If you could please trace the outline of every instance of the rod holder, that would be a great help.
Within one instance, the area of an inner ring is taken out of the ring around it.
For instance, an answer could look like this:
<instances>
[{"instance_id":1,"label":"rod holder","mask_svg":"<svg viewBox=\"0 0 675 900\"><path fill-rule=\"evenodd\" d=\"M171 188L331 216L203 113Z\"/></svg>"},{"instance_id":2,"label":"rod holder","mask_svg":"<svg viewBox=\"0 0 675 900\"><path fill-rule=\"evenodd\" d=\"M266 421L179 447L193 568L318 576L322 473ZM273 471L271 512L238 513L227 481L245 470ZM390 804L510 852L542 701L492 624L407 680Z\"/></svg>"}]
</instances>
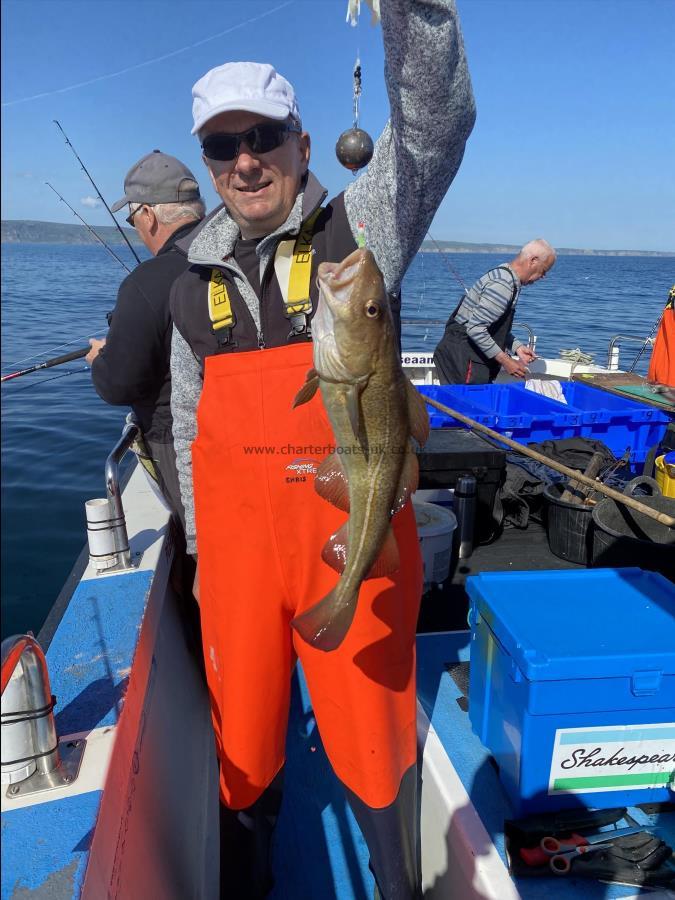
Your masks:
<instances>
[{"instance_id":1,"label":"rod holder","mask_svg":"<svg viewBox=\"0 0 675 900\"><path fill-rule=\"evenodd\" d=\"M57 700L52 696L46 658L40 645L31 633L9 637L2 642L1 651L2 658L1 679L2 688L1 709L1 784L8 785L7 797L13 799L33 793L67 787L77 778L86 743L84 739L58 741L53 711Z\"/></svg>"},{"instance_id":2,"label":"rod holder","mask_svg":"<svg viewBox=\"0 0 675 900\"><path fill-rule=\"evenodd\" d=\"M85 503L90 563L99 572L109 572L129 569L133 567L119 480L119 467L121 460L141 434L140 429L133 416L129 415L119 440L107 458L105 465L105 481L107 497L90 500Z\"/></svg>"},{"instance_id":3,"label":"rod holder","mask_svg":"<svg viewBox=\"0 0 675 900\"><path fill-rule=\"evenodd\" d=\"M118 555L113 527L116 523L113 516L109 500L105 498L97 498L85 502L89 556L90 562L97 571L104 571L118 565Z\"/></svg>"},{"instance_id":4,"label":"rod holder","mask_svg":"<svg viewBox=\"0 0 675 900\"><path fill-rule=\"evenodd\" d=\"M1 756L1 783L8 784L23 781L37 771L46 774L59 766L59 756L53 712L54 700L51 693L46 661L43 651L35 638L28 634L9 637L2 643Z\"/></svg>"}]
</instances>

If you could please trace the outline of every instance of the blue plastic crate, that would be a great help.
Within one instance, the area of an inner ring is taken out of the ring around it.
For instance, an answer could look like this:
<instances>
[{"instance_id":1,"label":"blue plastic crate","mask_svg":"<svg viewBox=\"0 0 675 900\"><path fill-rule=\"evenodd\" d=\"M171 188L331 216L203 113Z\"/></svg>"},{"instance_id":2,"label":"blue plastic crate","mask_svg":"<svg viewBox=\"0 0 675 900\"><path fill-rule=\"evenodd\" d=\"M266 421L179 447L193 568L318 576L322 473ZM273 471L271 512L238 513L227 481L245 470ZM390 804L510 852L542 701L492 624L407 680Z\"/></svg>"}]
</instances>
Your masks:
<instances>
[{"instance_id":1,"label":"blue plastic crate","mask_svg":"<svg viewBox=\"0 0 675 900\"><path fill-rule=\"evenodd\" d=\"M501 780L516 815L580 806L609 807L675 800L675 586L660 574L634 569L601 569L597 570L485 573L466 579L471 603L471 648L469 712L472 727L498 763Z\"/></svg>"},{"instance_id":2,"label":"blue plastic crate","mask_svg":"<svg viewBox=\"0 0 675 900\"><path fill-rule=\"evenodd\" d=\"M561 387L569 408L578 411L581 421L579 436L603 442L619 458L629 448L631 464L636 465L644 462L650 449L662 440L668 423L671 419L667 413L655 407L617 396L588 385L572 382L562 382ZM522 384L511 386L527 395L531 393Z\"/></svg>"},{"instance_id":3,"label":"blue plastic crate","mask_svg":"<svg viewBox=\"0 0 675 900\"><path fill-rule=\"evenodd\" d=\"M666 412L635 401L620 398L586 385L574 383L560 383L568 403L563 403L535 393L516 383L481 385L418 385L420 393L447 405L468 416L481 424L524 444L574 437L581 437L603 441L618 458L629 448L631 464L635 467L643 464L650 449L662 440L670 417ZM466 427L459 420L428 406L431 427Z\"/></svg>"},{"instance_id":4,"label":"blue plastic crate","mask_svg":"<svg viewBox=\"0 0 675 900\"><path fill-rule=\"evenodd\" d=\"M581 415L577 410L536 394L513 389L516 385L491 385L418 385L419 393L430 397L470 417L479 423L523 443L565 438L577 436L581 428ZM431 427L467 427L458 420L428 406Z\"/></svg>"}]
</instances>

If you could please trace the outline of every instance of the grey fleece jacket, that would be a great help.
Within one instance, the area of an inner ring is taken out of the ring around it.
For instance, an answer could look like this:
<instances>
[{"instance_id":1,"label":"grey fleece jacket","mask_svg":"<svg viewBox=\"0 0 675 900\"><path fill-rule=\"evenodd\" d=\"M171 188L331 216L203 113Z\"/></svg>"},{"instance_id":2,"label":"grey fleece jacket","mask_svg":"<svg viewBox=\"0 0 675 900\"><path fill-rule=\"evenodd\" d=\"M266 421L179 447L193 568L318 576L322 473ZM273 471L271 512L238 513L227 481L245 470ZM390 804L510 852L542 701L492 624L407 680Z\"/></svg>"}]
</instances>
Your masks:
<instances>
[{"instance_id":1,"label":"grey fleece jacket","mask_svg":"<svg viewBox=\"0 0 675 900\"><path fill-rule=\"evenodd\" d=\"M381 17L385 54L385 76L392 116L376 143L373 158L366 170L346 188L344 200L348 219L355 241L359 222L365 223L365 240L383 274L387 291L398 292L405 272L424 239L431 222L458 169L475 119L474 102L454 0L381 0ZM196 414L202 388L201 366L185 339L174 328L171 359L173 432L183 504L185 509L188 552L196 553L191 447L197 433ZM208 218L190 245L188 259L194 264L227 266L234 271L241 294L260 329L260 309L256 294L231 256L240 231L223 207ZM303 219L303 196L301 192L285 224L258 246L262 274L273 258L280 237L297 234Z\"/></svg>"}]
</instances>

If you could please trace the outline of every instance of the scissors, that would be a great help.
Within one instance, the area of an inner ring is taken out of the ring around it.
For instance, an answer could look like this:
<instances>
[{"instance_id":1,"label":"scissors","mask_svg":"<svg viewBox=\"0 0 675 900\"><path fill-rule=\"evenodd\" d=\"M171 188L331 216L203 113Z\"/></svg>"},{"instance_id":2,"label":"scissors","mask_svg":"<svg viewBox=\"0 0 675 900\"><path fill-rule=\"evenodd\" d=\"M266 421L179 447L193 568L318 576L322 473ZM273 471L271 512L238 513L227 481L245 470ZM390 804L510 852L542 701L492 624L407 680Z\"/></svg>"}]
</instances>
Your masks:
<instances>
[{"instance_id":1,"label":"scissors","mask_svg":"<svg viewBox=\"0 0 675 900\"><path fill-rule=\"evenodd\" d=\"M564 861L567 856L571 858L579 853L588 852L600 844L612 843L616 838L645 831L644 825L613 830L585 836L574 833L567 838L560 840L552 836L545 836L537 847L520 849L520 856L528 866L540 866L548 863L556 874L566 874L570 867L570 862L565 866Z\"/></svg>"},{"instance_id":2,"label":"scissors","mask_svg":"<svg viewBox=\"0 0 675 900\"><path fill-rule=\"evenodd\" d=\"M549 858L549 865L553 873L559 875L567 875L571 868L572 860L575 856L590 852L612 844L620 837L645 831L644 827L630 827L583 837L577 834L572 834L570 838L562 842L551 836L544 837L540 843L540 848Z\"/></svg>"}]
</instances>

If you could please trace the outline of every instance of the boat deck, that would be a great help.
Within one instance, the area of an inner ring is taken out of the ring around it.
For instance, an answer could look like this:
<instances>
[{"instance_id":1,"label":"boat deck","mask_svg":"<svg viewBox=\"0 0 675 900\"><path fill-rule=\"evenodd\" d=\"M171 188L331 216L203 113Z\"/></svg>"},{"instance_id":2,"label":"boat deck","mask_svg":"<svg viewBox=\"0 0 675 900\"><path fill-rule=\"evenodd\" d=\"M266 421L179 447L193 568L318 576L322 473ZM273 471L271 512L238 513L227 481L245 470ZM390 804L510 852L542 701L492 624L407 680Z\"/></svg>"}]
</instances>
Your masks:
<instances>
[{"instance_id":1,"label":"boat deck","mask_svg":"<svg viewBox=\"0 0 675 900\"><path fill-rule=\"evenodd\" d=\"M423 712L420 722L430 721L429 737L439 741L468 798L472 809L460 808L453 813L448 833L430 833L429 819L422 815L422 842L456 841L459 846L468 839L464 829L484 839L479 847L474 840L473 853L464 855L476 872L455 872L450 861L443 873L424 872L424 897L466 900L470 897L504 900L509 896L532 900L625 900L641 895L640 888L569 877L520 877L512 880L508 874L503 823L512 815L491 757L472 731L463 696L469 652L469 631L418 635L418 701ZM301 670L294 676L291 718L289 725L284 800L273 851L275 885L269 900L371 900L375 883L368 868L368 851L323 749ZM628 814L673 846L675 842L675 813L631 807ZM657 890L649 895L664 899L674 894ZM475 819L479 827L467 828L466 819ZM469 893L461 884L467 881L476 888ZM421 781L429 776L424 768Z\"/></svg>"},{"instance_id":2,"label":"boat deck","mask_svg":"<svg viewBox=\"0 0 675 900\"><path fill-rule=\"evenodd\" d=\"M583 567L556 557L549 549L545 527L531 520L526 529L506 528L493 543L477 545L469 558L453 562L450 579L442 586L434 586L424 595L417 629L418 633L464 630L467 626L468 598L464 585L467 577L481 572L504 571L532 571L548 569L578 569Z\"/></svg>"},{"instance_id":3,"label":"boat deck","mask_svg":"<svg viewBox=\"0 0 675 900\"><path fill-rule=\"evenodd\" d=\"M464 853L477 872L455 873L450 857L438 872L423 872L426 898L495 898L520 897L524 900L561 900L582 897L594 900L637 897L643 893L636 887L554 876L510 879L502 825L512 814L491 756L472 731L467 711L468 669L470 631L466 631L469 601L465 588L466 577L480 572L584 568L554 556L549 549L544 526L531 521L526 529L506 528L493 543L476 546L470 558L454 563L450 579L441 587L436 585L424 595L418 623L418 701L421 710L420 747L425 748L424 728L430 726L429 732L470 802L471 835L483 834L484 846L473 848L478 859ZM373 895L373 877L368 868L368 850L323 750L301 669L294 678L292 708L289 726L284 801L274 848L275 887L270 900L320 897L341 900L369 900ZM422 814L422 841L439 843L442 857L445 842L455 839L459 846L468 839L465 834L453 836L452 828L463 830L466 809L457 809L452 813L447 837L444 825L431 834L428 815ZM628 811L639 824L649 827L670 844L675 846L675 811L652 815L635 806ZM474 882L475 892L467 893L462 886L465 879ZM658 890L651 895L662 898L675 896Z\"/></svg>"},{"instance_id":4,"label":"boat deck","mask_svg":"<svg viewBox=\"0 0 675 900\"><path fill-rule=\"evenodd\" d=\"M466 680L466 670L457 672L457 664L468 663L470 633L466 632L422 635L418 639L418 698L460 779L489 837L503 863L507 864L503 827L504 820L512 817L508 801L500 783L496 769L489 754L471 728L465 702L462 676ZM525 900L566 900L571 897L589 900L633 897L641 892L634 886L601 883L586 879L552 876L514 879L518 894ZM639 807L631 807L628 812L639 824L648 827L672 846L675 842L675 811L650 813Z\"/></svg>"}]
</instances>

